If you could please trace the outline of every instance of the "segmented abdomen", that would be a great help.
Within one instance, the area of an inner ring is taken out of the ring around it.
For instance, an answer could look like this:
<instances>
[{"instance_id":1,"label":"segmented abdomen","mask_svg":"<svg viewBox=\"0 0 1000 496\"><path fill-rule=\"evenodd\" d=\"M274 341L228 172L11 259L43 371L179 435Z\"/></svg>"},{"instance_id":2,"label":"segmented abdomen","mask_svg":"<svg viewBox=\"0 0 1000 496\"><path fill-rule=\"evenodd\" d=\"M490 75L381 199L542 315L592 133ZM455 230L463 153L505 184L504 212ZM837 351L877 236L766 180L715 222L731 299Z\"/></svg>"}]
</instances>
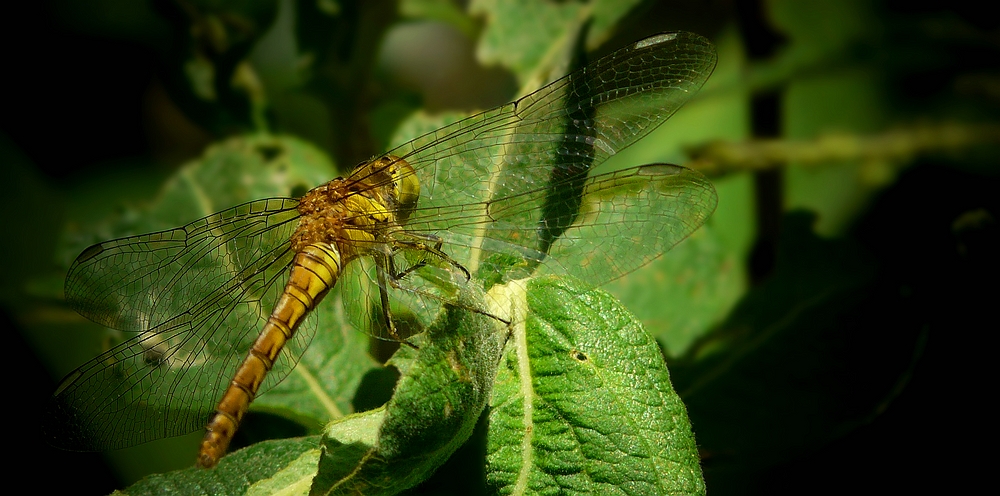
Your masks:
<instances>
[{"instance_id":1,"label":"segmented abdomen","mask_svg":"<svg viewBox=\"0 0 1000 496\"><path fill-rule=\"evenodd\" d=\"M215 466L225 453L242 419L286 342L293 336L298 326L309 312L317 305L337 280L341 269L341 257L336 247L325 243L314 243L307 246L296 254L286 286L263 329L235 374L207 425L206 432L199 450L198 465L207 468Z\"/></svg>"}]
</instances>

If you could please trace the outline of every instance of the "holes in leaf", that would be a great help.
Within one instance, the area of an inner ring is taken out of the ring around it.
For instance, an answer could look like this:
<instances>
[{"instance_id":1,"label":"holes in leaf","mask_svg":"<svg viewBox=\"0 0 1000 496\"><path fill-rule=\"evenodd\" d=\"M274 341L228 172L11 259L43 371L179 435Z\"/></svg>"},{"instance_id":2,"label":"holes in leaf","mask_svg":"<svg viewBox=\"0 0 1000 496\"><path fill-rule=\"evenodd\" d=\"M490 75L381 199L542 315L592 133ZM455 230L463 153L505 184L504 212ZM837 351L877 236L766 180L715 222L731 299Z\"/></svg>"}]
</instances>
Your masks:
<instances>
[{"instance_id":1,"label":"holes in leaf","mask_svg":"<svg viewBox=\"0 0 1000 496\"><path fill-rule=\"evenodd\" d=\"M257 146L257 152L261 155L265 162L271 162L283 152L283 148L279 145L266 145L262 144Z\"/></svg>"}]
</instances>

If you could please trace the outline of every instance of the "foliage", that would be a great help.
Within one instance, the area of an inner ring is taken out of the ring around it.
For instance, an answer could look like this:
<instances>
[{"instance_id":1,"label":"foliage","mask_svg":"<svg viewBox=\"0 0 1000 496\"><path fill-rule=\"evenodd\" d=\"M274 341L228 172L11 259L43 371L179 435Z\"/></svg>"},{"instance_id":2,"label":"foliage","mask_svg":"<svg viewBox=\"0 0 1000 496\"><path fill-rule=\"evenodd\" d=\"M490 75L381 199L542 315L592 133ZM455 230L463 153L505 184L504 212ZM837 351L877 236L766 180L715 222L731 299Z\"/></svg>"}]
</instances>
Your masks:
<instances>
[{"instance_id":1,"label":"foliage","mask_svg":"<svg viewBox=\"0 0 1000 496\"><path fill-rule=\"evenodd\" d=\"M684 29L708 36L718 46L720 65L698 97L654 133L609 161L608 169L653 162L677 162L713 174L720 207L704 227L661 259L595 292L559 279L540 279L510 292L527 310L524 327L510 331L456 309L413 350L403 348L385 369L369 357L367 337L351 330L334 293L319 310L324 327L289 378L257 400L233 452L213 471L190 469L198 436L151 443L108 455L127 492L233 493L334 492L441 494L557 492L767 494L917 487L963 493L955 473L976 473L945 455L965 451L979 434L977 406L943 406L938 395L989 376L976 328L996 294L975 289L995 281L997 167L996 54L981 12L897 7L896 2L767 2L761 15L780 40L778 51L746 60L753 36L745 15L704 5L682 12L667 2L470 2L465 11L452 2L297 0L274 2L105 2L106 10L80 2L52 2L53 24L67 30L65 49L97 46L120 59L78 62L30 53L52 82L73 74L82 90L39 84L37 108L6 112L0 149L17 187L7 198L18 214L5 218L2 305L51 376L58 378L122 337L76 316L61 301L62 280L71 260L91 242L178 225L241 201L298 194L358 162L472 110L504 102L564 73L582 52L592 58L654 32ZM119 80L145 88L119 97L133 107L146 98L146 137L132 119L100 120ZM466 46L467 68L458 77L439 69L412 74L408 65L431 66L425 55L458 45ZM754 134L755 97L778 94L780 132L765 139ZM77 455L46 452L31 457L62 473L82 464ZM775 191L760 188L760 171L777 171L781 178ZM53 387L35 384L31 394L47 397Z\"/></svg>"}]
</instances>

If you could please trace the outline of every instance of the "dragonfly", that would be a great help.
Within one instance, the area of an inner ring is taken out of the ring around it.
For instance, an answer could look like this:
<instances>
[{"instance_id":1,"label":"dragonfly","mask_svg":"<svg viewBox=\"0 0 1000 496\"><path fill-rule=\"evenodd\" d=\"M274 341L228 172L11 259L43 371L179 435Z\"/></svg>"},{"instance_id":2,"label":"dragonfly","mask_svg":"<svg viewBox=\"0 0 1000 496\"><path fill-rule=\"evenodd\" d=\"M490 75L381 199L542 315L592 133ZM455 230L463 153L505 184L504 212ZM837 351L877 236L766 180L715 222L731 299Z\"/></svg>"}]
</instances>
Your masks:
<instances>
[{"instance_id":1,"label":"dragonfly","mask_svg":"<svg viewBox=\"0 0 1000 496\"><path fill-rule=\"evenodd\" d=\"M526 277L541 270L572 276L596 287L649 263L700 227L717 206L714 188L702 174L679 166L656 163L592 176L591 170L661 125L698 91L716 66L714 45L700 35L680 32L659 34L628 45L513 102L442 127L357 166L350 174L316 187L300 198L269 198L242 204L173 229L108 241L86 248L72 264L65 282L65 298L78 313L102 325L136 334L74 370L61 382L50 401L43 428L52 445L81 452L113 450L206 428L196 464L211 468L224 455L252 400L287 377L318 329L315 308L335 284L345 288L344 306L355 326L377 338L409 343L394 317L405 311L426 323L446 304L456 304L456 289L469 284L495 284Z\"/></svg>"}]
</instances>

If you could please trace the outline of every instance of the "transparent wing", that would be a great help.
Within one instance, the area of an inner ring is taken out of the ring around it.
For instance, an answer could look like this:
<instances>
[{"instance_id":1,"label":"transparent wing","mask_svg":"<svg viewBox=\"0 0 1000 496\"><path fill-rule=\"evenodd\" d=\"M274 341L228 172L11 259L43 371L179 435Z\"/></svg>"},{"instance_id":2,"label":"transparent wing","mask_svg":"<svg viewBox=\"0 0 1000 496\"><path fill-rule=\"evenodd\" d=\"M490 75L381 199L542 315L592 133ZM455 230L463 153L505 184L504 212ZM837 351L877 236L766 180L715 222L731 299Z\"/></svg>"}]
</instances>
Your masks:
<instances>
[{"instance_id":1,"label":"transparent wing","mask_svg":"<svg viewBox=\"0 0 1000 496\"><path fill-rule=\"evenodd\" d=\"M715 210L715 190L701 174L677 166L646 166L590 178L587 172L658 127L697 92L710 75L717 61L711 42L691 33L669 33L648 38L611 54L515 102L441 128L389 152L408 161L415 168L421 187L419 204L403 228L418 239L436 238L442 242L442 251L487 283L527 276L541 263L550 272L572 275L596 286L648 263L688 236ZM392 296L393 316L411 310L422 323L432 317L463 277L446 263L430 264L416 272L422 277L407 277L397 282L404 291L388 291ZM350 312L361 329L378 328L380 282L375 274L377 267L353 271L365 275L346 302L355 304ZM418 250L402 250L395 254L397 267L410 267L433 258ZM369 333L383 337L377 330Z\"/></svg>"},{"instance_id":2,"label":"transparent wing","mask_svg":"<svg viewBox=\"0 0 1000 496\"><path fill-rule=\"evenodd\" d=\"M521 219L489 217L488 212L465 209L462 215L483 217L485 223L471 224L460 234L511 241L543 252L564 226L555 225L549 217L566 217L549 207L564 208L575 196L578 200L584 178L591 169L658 127L699 90L717 64L714 47L708 40L691 33L667 33L648 38L617 51L517 101L455 123L418 138L388 153L405 158L415 169L421 185L420 207L422 215L412 217L408 224L431 230L457 226L436 222L437 209L455 205L498 205L511 198L535 203L536 209L519 211ZM540 222L548 223L549 232L540 231L530 240L505 238L507 229L493 229L493 220L537 228ZM550 185L560 183L563 187L557 191ZM525 198L529 192L536 198Z\"/></svg>"},{"instance_id":3,"label":"transparent wing","mask_svg":"<svg viewBox=\"0 0 1000 496\"><path fill-rule=\"evenodd\" d=\"M87 249L74 263L66 280L66 299L82 314L104 325L139 333L83 365L65 379L53 397L43 427L54 444L70 449L85 450L116 449L163 437L183 434L204 427L204 423L261 329L284 286L292 255L288 241L297 224L296 200L272 199L247 203L194 222L182 228L105 242ZM314 334L315 321L307 320L286 348L261 389L270 388L288 374Z\"/></svg>"},{"instance_id":4,"label":"transparent wing","mask_svg":"<svg viewBox=\"0 0 1000 496\"><path fill-rule=\"evenodd\" d=\"M550 248L544 270L572 275L594 286L604 284L651 262L686 238L701 226L717 207L717 197L714 187L701 173L675 165L653 164L628 169L591 178L586 183L578 216Z\"/></svg>"},{"instance_id":5,"label":"transparent wing","mask_svg":"<svg viewBox=\"0 0 1000 496\"><path fill-rule=\"evenodd\" d=\"M417 139L390 152L411 162L422 184L419 206L405 226L409 230L437 235L469 249L453 248L449 254L475 272L488 251L541 262L576 220L586 191L616 190L620 176L586 177L590 170L662 124L700 89L716 65L715 47L705 38L689 33L670 33L654 36L625 47L513 103L458 122ZM715 209L714 191L704 178L694 180L695 173L687 172L656 182L670 190L645 200L632 198L633 208L647 211L630 226L648 233L664 231L658 224L676 222L678 217L696 218ZM626 243L622 226L596 227L610 210L619 207L608 203L585 230L600 239L588 243L593 252L613 253ZM672 241L651 243L643 258L647 263L688 234L671 227ZM622 266L575 274L602 283L635 268ZM653 208L669 198L698 198L688 211L669 214L670 207ZM557 261L563 256L553 253Z\"/></svg>"},{"instance_id":6,"label":"transparent wing","mask_svg":"<svg viewBox=\"0 0 1000 496\"><path fill-rule=\"evenodd\" d=\"M481 280L497 279L496 274L505 274L500 280L529 276L540 264L549 272L574 276L593 286L609 282L650 262L687 237L705 222L717 206L717 196L711 183L699 172L670 164L651 164L586 178L582 183L579 200L571 200L573 210L563 209L561 216L548 219L563 226L561 235L543 252L531 246L546 227L536 222L522 222L539 211L538 199L549 191L578 186L576 179L565 179L540 189L505 198L500 202L472 205L459 205L435 209L435 225L446 226L437 233L446 254L479 253L462 258L477 259L478 275ZM462 234L480 229L488 224L488 234L482 238ZM465 214L470 209L488 211L486 220ZM408 224L407 228L419 233L429 226ZM413 265L411 260L398 263Z\"/></svg>"}]
</instances>

